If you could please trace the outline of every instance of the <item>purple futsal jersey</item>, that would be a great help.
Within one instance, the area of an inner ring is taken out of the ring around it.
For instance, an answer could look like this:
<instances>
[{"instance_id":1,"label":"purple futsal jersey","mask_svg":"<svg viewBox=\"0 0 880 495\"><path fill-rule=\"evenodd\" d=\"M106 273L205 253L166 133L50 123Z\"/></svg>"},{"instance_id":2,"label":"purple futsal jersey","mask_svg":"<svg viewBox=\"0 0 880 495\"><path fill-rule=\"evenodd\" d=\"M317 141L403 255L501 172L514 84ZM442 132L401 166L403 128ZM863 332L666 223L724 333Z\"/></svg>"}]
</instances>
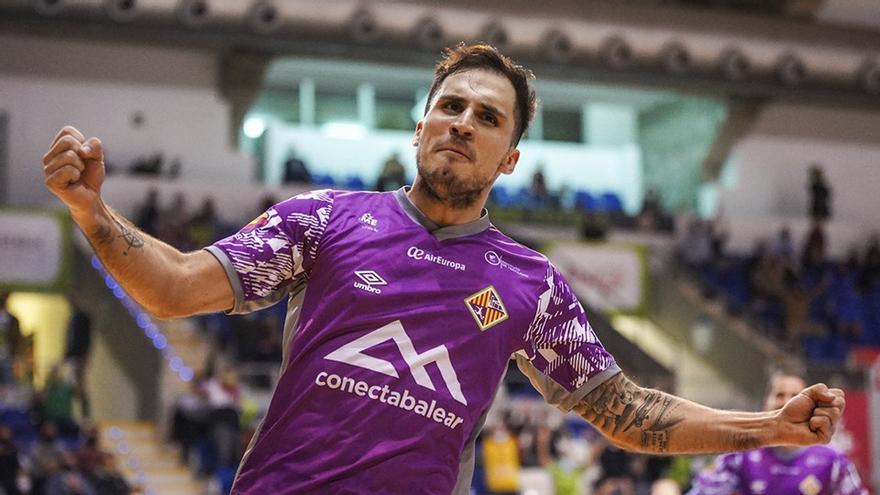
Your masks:
<instances>
[{"instance_id":1,"label":"purple futsal jersey","mask_svg":"<svg viewBox=\"0 0 880 495\"><path fill-rule=\"evenodd\" d=\"M855 468L845 456L827 446L811 446L788 454L773 447L719 456L715 461L712 468L700 474L695 480L690 495L868 495Z\"/></svg>"},{"instance_id":2,"label":"purple futsal jersey","mask_svg":"<svg viewBox=\"0 0 880 495\"><path fill-rule=\"evenodd\" d=\"M473 470L473 444L512 355L548 402L566 411L601 382L619 372L614 359L600 344L571 288L545 257L509 239L490 224L487 214L466 225L439 227L418 211L402 189L391 193L320 191L299 195L276 205L240 231L208 248L224 266L236 295L232 313L246 313L288 298L281 376L265 417L244 456L232 492L238 494L339 493L467 493Z\"/></svg>"}]
</instances>

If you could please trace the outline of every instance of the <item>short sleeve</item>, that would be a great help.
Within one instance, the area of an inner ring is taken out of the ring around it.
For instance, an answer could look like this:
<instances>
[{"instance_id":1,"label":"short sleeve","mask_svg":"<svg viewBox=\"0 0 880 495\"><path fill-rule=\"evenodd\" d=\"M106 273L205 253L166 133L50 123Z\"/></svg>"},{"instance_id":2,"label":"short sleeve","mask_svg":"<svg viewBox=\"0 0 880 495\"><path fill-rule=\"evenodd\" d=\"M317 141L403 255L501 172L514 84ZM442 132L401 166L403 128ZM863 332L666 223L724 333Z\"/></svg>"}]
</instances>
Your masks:
<instances>
[{"instance_id":1,"label":"short sleeve","mask_svg":"<svg viewBox=\"0 0 880 495\"><path fill-rule=\"evenodd\" d=\"M548 264L548 270L541 292L537 298L536 316L526 332L522 350L517 352L515 357L519 367L549 404L568 412L588 393L604 381L620 372L612 355L604 348L587 320L585 312L572 289L555 266Z\"/></svg>"},{"instance_id":2,"label":"short sleeve","mask_svg":"<svg viewBox=\"0 0 880 495\"><path fill-rule=\"evenodd\" d=\"M332 212L334 196L332 191L322 190L297 195L270 208L236 233L205 248L214 255L225 269L235 295L235 304L230 314L246 313L273 304L283 298L294 284L307 278L317 258L321 242Z\"/></svg>"},{"instance_id":3,"label":"short sleeve","mask_svg":"<svg viewBox=\"0 0 880 495\"><path fill-rule=\"evenodd\" d=\"M710 466L695 477L692 482L692 488L686 495L731 495L737 492L740 484L740 477L739 473L743 462L743 453L719 455Z\"/></svg>"}]
</instances>

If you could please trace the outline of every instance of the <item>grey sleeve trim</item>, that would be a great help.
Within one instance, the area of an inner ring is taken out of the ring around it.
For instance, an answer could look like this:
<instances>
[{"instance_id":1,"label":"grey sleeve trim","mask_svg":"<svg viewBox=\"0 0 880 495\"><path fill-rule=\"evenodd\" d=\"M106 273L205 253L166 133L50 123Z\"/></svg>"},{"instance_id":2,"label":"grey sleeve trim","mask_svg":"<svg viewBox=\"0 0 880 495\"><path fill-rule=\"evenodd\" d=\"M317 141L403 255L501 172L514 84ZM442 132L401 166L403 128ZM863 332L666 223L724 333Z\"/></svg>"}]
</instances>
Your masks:
<instances>
[{"instance_id":1,"label":"grey sleeve trim","mask_svg":"<svg viewBox=\"0 0 880 495\"><path fill-rule=\"evenodd\" d=\"M556 407L565 412L569 411L589 393L610 378L621 372L620 368L615 364L599 373L591 378L577 390L570 392L561 385L540 371L524 356L516 353L515 358L519 368L529 379L532 384L542 395L547 403Z\"/></svg>"},{"instance_id":2,"label":"grey sleeve trim","mask_svg":"<svg viewBox=\"0 0 880 495\"><path fill-rule=\"evenodd\" d=\"M224 269L232 287L234 294L234 306L224 314L242 314L247 312L244 308L244 294L240 279L231 262L225 252L215 246L211 245L204 248L215 257Z\"/></svg>"}]
</instances>

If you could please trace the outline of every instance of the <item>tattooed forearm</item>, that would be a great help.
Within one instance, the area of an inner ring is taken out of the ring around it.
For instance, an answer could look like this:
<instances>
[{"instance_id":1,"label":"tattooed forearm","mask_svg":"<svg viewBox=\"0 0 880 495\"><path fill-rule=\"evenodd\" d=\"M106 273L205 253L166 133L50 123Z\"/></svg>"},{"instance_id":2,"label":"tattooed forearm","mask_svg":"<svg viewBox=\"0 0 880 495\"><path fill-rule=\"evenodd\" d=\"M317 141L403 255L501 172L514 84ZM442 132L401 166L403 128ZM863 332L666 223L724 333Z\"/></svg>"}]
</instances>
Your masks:
<instances>
[{"instance_id":1,"label":"tattooed forearm","mask_svg":"<svg viewBox=\"0 0 880 495\"><path fill-rule=\"evenodd\" d=\"M668 452L670 434L673 428L684 420L684 416L678 412L680 399L654 390L640 388L620 374L601 385L589 394L585 398L576 408L581 415L612 438L636 438L641 449L658 453Z\"/></svg>"},{"instance_id":2,"label":"tattooed forearm","mask_svg":"<svg viewBox=\"0 0 880 495\"><path fill-rule=\"evenodd\" d=\"M712 453L747 450L762 446L773 441L774 422L772 413L750 413L715 410L660 391L642 388L633 383L621 373L603 383L584 397L573 409L599 429L604 435L623 448L650 453Z\"/></svg>"}]
</instances>

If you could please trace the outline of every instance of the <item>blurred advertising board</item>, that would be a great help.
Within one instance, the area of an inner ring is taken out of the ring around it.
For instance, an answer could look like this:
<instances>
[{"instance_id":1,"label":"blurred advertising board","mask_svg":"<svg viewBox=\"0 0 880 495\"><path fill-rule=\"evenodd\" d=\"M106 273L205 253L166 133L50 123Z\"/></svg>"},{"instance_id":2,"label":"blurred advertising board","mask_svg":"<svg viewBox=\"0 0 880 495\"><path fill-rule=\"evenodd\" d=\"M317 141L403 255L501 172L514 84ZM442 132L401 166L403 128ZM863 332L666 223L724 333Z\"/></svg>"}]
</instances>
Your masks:
<instances>
[{"instance_id":1,"label":"blurred advertising board","mask_svg":"<svg viewBox=\"0 0 880 495\"><path fill-rule=\"evenodd\" d=\"M643 313L646 306L648 283L648 273L647 254L644 247L632 244L614 243L554 243L546 251L546 255L565 277L586 305L605 312Z\"/></svg>"},{"instance_id":2,"label":"blurred advertising board","mask_svg":"<svg viewBox=\"0 0 880 495\"><path fill-rule=\"evenodd\" d=\"M70 231L68 217L60 212L41 210L9 209L0 209L0 288L7 290L30 291L62 291L67 281L70 261L69 257Z\"/></svg>"}]
</instances>

